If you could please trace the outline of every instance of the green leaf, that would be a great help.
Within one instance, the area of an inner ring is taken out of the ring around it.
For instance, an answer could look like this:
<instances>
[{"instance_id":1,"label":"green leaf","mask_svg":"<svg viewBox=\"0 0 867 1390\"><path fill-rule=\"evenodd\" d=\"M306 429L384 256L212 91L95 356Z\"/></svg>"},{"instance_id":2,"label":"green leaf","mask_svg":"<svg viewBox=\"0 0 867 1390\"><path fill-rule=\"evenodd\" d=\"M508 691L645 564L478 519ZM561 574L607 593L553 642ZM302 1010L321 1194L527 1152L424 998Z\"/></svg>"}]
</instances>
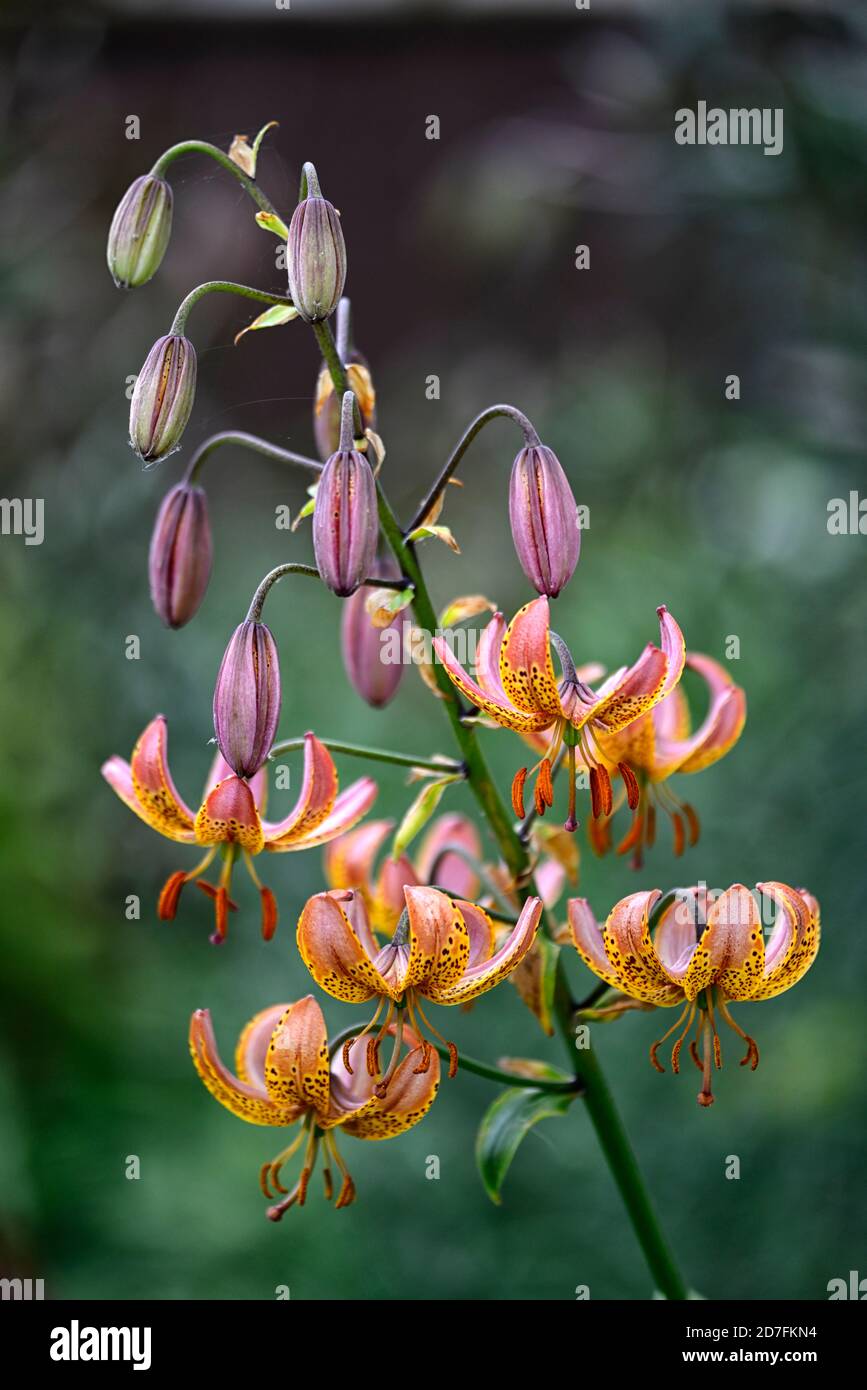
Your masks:
<instances>
[{"instance_id":1,"label":"green leaf","mask_svg":"<svg viewBox=\"0 0 867 1390\"><path fill-rule=\"evenodd\" d=\"M560 1116L566 1113L576 1096L515 1088L507 1090L494 1101L483 1118L476 1140L476 1159L484 1187L494 1203L501 1204L500 1191L512 1161L522 1141L532 1128L543 1119Z\"/></svg>"},{"instance_id":2,"label":"green leaf","mask_svg":"<svg viewBox=\"0 0 867 1390\"><path fill-rule=\"evenodd\" d=\"M460 554L460 549L450 529L443 525L423 524L414 530L407 538L409 542L414 543L429 538L436 538L449 546L455 553Z\"/></svg>"},{"instance_id":3,"label":"green leaf","mask_svg":"<svg viewBox=\"0 0 867 1390\"><path fill-rule=\"evenodd\" d=\"M273 305L267 309L237 334L234 340L235 346L247 332L282 325L292 320L298 316L298 310L292 305Z\"/></svg>"},{"instance_id":4,"label":"green leaf","mask_svg":"<svg viewBox=\"0 0 867 1390\"><path fill-rule=\"evenodd\" d=\"M365 600L365 610L374 628L386 628L398 614L412 603L415 591L412 584L401 590L378 588L374 589Z\"/></svg>"},{"instance_id":5,"label":"green leaf","mask_svg":"<svg viewBox=\"0 0 867 1390\"><path fill-rule=\"evenodd\" d=\"M271 213L263 210L256 213L255 220L260 227L271 232L277 236L282 240L288 240L288 228L284 221L275 213Z\"/></svg>"},{"instance_id":6,"label":"green leaf","mask_svg":"<svg viewBox=\"0 0 867 1390\"><path fill-rule=\"evenodd\" d=\"M405 814L396 832L391 852L392 859L398 859L411 842L428 821L435 811L446 788L451 783L462 779L457 776L448 776L426 783L416 797Z\"/></svg>"}]
</instances>

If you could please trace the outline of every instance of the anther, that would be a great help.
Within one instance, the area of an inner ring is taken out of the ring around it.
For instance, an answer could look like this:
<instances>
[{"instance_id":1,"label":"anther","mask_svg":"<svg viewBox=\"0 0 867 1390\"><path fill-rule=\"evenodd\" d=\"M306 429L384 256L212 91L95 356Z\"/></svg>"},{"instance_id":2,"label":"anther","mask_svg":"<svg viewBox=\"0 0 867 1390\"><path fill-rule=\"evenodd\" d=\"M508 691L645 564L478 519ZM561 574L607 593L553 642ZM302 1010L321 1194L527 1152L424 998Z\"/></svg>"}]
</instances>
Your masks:
<instances>
[{"instance_id":1,"label":"anther","mask_svg":"<svg viewBox=\"0 0 867 1390\"><path fill-rule=\"evenodd\" d=\"M636 777L630 765L622 762L617 765L626 790L628 806L631 810L635 810L640 800L640 788Z\"/></svg>"},{"instance_id":2,"label":"anther","mask_svg":"<svg viewBox=\"0 0 867 1390\"><path fill-rule=\"evenodd\" d=\"M263 886L260 891L261 895L262 918L261 927L263 940L269 941L273 938L278 922L278 910L275 896L270 888Z\"/></svg>"},{"instance_id":3,"label":"anther","mask_svg":"<svg viewBox=\"0 0 867 1390\"><path fill-rule=\"evenodd\" d=\"M187 880L186 871L180 870L173 873L164 884L159 896L157 908L158 917L162 920L174 920L181 892Z\"/></svg>"},{"instance_id":4,"label":"anther","mask_svg":"<svg viewBox=\"0 0 867 1390\"><path fill-rule=\"evenodd\" d=\"M516 816L523 821L525 814L523 796L524 785L529 770L525 767L518 770L512 782L511 795L512 806Z\"/></svg>"}]
</instances>

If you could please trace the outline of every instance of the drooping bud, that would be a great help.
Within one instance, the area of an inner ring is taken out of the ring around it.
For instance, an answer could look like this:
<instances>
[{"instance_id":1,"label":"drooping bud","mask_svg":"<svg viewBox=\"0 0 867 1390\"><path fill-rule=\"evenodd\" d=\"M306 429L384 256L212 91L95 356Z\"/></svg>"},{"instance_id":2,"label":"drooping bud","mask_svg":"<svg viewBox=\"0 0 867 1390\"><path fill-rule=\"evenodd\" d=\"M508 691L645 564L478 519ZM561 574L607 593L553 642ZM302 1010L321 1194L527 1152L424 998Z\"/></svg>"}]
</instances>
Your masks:
<instances>
[{"instance_id":1,"label":"drooping bud","mask_svg":"<svg viewBox=\"0 0 867 1390\"><path fill-rule=\"evenodd\" d=\"M370 572L375 558L378 535L378 520L376 486L372 470L365 456L352 447L353 394L346 391L342 407L341 446L325 463L317 488L312 524L315 558L320 575L327 586L341 598L351 595Z\"/></svg>"},{"instance_id":2,"label":"drooping bud","mask_svg":"<svg viewBox=\"0 0 867 1390\"><path fill-rule=\"evenodd\" d=\"M324 462L339 448L341 407L328 368L323 364L318 377L314 405L314 433L318 454ZM348 385L355 395L361 415L363 429L376 429L376 398L372 378L366 361L362 355L353 349L349 354L346 363L346 375Z\"/></svg>"},{"instance_id":3,"label":"drooping bud","mask_svg":"<svg viewBox=\"0 0 867 1390\"><path fill-rule=\"evenodd\" d=\"M387 627L376 628L365 608L366 600L373 589L369 586L362 586L344 602L341 626L341 643L344 665L351 684L359 695L374 708L381 708L388 704L396 693L404 671L403 656L404 648L399 631L405 615L399 612ZM377 571L383 578L394 579L400 577L396 563L391 558L378 561Z\"/></svg>"},{"instance_id":4,"label":"drooping bud","mask_svg":"<svg viewBox=\"0 0 867 1390\"><path fill-rule=\"evenodd\" d=\"M167 492L159 508L151 540L149 555L149 576L151 597L156 612L169 628L181 628L194 616L204 597L210 576L212 560L212 543L206 495L203 488L182 481Z\"/></svg>"},{"instance_id":5,"label":"drooping bud","mask_svg":"<svg viewBox=\"0 0 867 1390\"><path fill-rule=\"evenodd\" d=\"M281 701L278 652L272 635L266 624L248 619L237 627L226 648L216 680L213 704L214 727L218 745L224 759L239 777L253 777L267 759L277 730Z\"/></svg>"},{"instance_id":6,"label":"drooping bud","mask_svg":"<svg viewBox=\"0 0 867 1390\"><path fill-rule=\"evenodd\" d=\"M580 531L577 504L559 460L550 448L538 443L521 449L514 462L510 482L509 505L511 527L516 551L523 570L539 593L553 597L557 596L571 578L578 561L580 545Z\"/></svg>"},{"instance_id":7,"label":"drooping bud","mask_svg":"<svg viewBox=\"0 0 867 1390\"><path fill-rule=\"evenodd\" d=\"M287 245L287 265L290 296L299 314L307 323L326 319L333 313L343 292L347 267L346 248L338 213L331 203L321 196L313 168L308 164L305 169L309 194L297 205L290 224Z\"/></svg>"},{"instance_id":8,"label":"drooping bud","mask_svg":"<svg viewBox=\"0 0 867 1390\"><path fill-rule=\"evenodd\" d=\"M130 443L138 455L147 463L162 459L179 447L179 442L190 417L195 396L197 364L195 350L191 342L181 335L170 334L156 340L135 382L130 411Z\"/></svg>"},{"instance_id":9,"label":"drooping bud","mask_svg":"<svg viewBox=\"0 0 867 1390\"><path fill-rule=\"evenodd\" d=\"M173 198L171 186L163 179L150 174L136 178L117 206L112 221L107 242L107 264L115 283L120 288L138 287L149 281L159 268L169 241L171 231Z\"/></svg>"}]
</instances>

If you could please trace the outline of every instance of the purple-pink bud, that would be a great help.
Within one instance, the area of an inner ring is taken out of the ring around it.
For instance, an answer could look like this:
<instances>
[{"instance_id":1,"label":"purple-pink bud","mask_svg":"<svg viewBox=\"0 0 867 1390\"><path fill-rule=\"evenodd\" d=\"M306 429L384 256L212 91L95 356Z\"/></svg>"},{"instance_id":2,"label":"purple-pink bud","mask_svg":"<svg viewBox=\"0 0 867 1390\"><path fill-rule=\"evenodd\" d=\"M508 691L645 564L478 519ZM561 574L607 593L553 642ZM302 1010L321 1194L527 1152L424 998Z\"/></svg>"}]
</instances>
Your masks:
<instances>
[{"instance_id":1,"label":"purple-pink bud","mask_svg":"<svg viewBox=\"0 0 867 1390\"><path fill-rule=\"evenodd\" d=\"M212 544L206 495L203 488L182 481L170 489L163 499L158 512L151 540L149 556L149 577L152 602L157 613L168 627L177 629L183 626L194 616L204 597L210 576L212 560Z\"/></svg>"},{"instance_id":2,"label":"purple-pink bud","mask_svg":"<svg viewBox=\"0 0 867 1390\"><path fill-rule=\"evenodd\" d=\"M281 701L278 652L272 634L265 624L248 619L237 627L226 648L216 680L213 704L214 727L218 745L224 759L238 776L251 778L267 760L277 730Z\"/></svg>"},{"instance_id":3,"label":"purple-pink bud","mask_svg":"<svg viewBox=\"0 0 867 1390\"><path fill-rule=\"evenodd\" d=\"M514 462L510 482L509 505L511 527L517 555L525 573L540 594L556 597L567 584L577 565L580 546L580 530L577 504L565 474L554 452L544 445L537 444L521 449Z\"/></svg>"},{"instance_id":4,"label":"purple-pink bud","mask_svg":"<svg viewBox=\"0 0 867 1390\"><path fill-rule=\"evenodd\" d=\"M172 215L172 191L170 185L162 178L149 174L137 178L123 196L113 216L107 244L107 263L115 284L121 288L137 287L149 281L159 268L170 238Z\"/></svg>"},{"instance_id":5,"label":"purple-pink bud","mask_svg":"<svg viewBox=\"0 0 867 1390\"><path fill-rule=\"evenodd\" d=\"M331 590L343 598L352 594L370 572L375 559L378 535L376 486L372 470L365 456L355 449L337 449L324 465L317 488L312 527L316 563L322 579Z\"/></svg>"},{"instance_id":6,"label":"purple-pink bud","mask_svg":"<svg viewBox=\"0 0 867 1390\"><path fill-rule=\"evenodd\" d=\"M190 416L194 402L197 366L195 349L189 340L179 334L170 334L158 339L151 349L136 380L130 406L130 443L138 455L146 462L153 462L166 456L177 448Z\"/></svg>"},{"instance_id":7,"label":"purple-pink bud","mask_svg":"<svg viewBox=\"0 0 867 1390\"><path fill-rule=\"evenodd\" d=\"M344 602L341 626L341 643L344 666L353 688L372 708L383 708L395 696L403 674L403 643L393 634L404 622L404 614L398 614L386 628L375 627L366 611L365 603L373 588L363 585ZM383 578L394 579L400 575L395 561L382 559L376 567Z\"/></svg>"},{"instance_id":8,"label":"purple-pink bud","mask_svg":"<svg viewBox=\"0 0 867 1390\"><path fill-rule=\"evenodd\" d=\"M299 314L307 323L327 319L334 311L343 292L347 268L346 247L338 213L328 200L320 196L308 196L297 205L290 224L287 243L287 267L290 296Z\"/></svg>"}]
</instances>

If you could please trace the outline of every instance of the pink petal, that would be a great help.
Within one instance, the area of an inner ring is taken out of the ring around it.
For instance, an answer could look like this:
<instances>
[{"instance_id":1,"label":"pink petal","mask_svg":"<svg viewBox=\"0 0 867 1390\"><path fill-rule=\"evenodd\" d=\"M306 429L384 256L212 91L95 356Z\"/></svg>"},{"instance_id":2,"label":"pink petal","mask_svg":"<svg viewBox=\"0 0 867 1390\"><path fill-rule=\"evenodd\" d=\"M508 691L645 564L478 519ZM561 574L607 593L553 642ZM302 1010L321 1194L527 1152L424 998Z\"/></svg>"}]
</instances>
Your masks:
<instances>
[{"instance_id":1,"label":"pink petal","mask_svg":"<svg viewBox=\"0 0 867 1390\"><path fill-rule=\"evenodd\" d=\"M266 849L279 851L304 850L325 843L352 828L367 812L375 800L378 793L378 787L371 778L365 777L354 783L337 797L329 814L313 829L299 838L293 836L288 843L284 840L267 844Z\"/></svg>"},{"instance_id":2,"label":"pink petal","mask_svg":"<svg viewBox=\"0 0 867 1390\"><path fill-rule=\"evenodd\" d=\"M310 732L305 735L303 782L298 801L290 813L277 823L265 822L263 827L269 849L290 848L325 820L335 803L338 785L337 772L327 748Z\"/></svg>"},{"instance_id":3,"label":"pink petal","mask_svg":"<svg viewBox=\"0 0 867 1390\"><path fill-rule=\"evenodd\" d=\"M478 876L468 864L457 854L442 853L447 845L456 845L477 861L481 859L482 849L479 833L472 821L458 813L450 813L438 817L427 832L416 858L418 881L425 883L433 882L432 873L436 867L435 882L452 897L474 899L478 891L479 883Z\"/></svg>"}]
</instances>

